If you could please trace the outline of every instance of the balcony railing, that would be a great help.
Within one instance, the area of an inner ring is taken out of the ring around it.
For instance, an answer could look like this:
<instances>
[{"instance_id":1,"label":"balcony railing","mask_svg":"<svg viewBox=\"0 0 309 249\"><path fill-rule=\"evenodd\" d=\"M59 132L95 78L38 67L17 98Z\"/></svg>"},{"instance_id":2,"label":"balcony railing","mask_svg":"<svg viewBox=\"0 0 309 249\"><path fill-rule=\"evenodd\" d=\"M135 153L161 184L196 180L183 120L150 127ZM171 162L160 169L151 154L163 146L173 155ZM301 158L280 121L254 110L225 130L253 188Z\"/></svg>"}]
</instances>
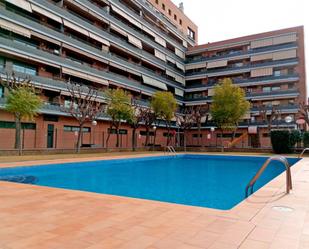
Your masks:
<instances>
[{"instance_id":1,"label":"balcony railing","mask_svg":"<svg viewBox=\"0 0 309 249\"><path fill-rule=\"evenodd\" d=\"M277 50L292 48L297 48L297 43L293 42L293 43L277 45L273 45L268 47L262 48L251 49L247 51L237 51L222 55L214 56L208 57L210 56L206 56L196 59L188 59L187 58L186 63L190 64L202 62L215 61L221 59L234 57L238 56L249 55L247 56L253 55L259 53Z\"/></svg>"},{"instance_id":2,"label":"balcony railing","mask_svg":"<svg viewBox=\"0 0 309 249\"><path fill-rule=\"evenodd\" d=\"M254 78L241 79L235 78L236 79L231 78L234 84L245 85L250 85L250 83L254 83L255 86L258 83L266 84L264 83L269 82L271 83L277 81L295 81L299 80L299 75L294 73L292 74L282 75L278 76L272 75L274 76L269 76ZM191 86L187 86L186 89L192 92L193 89L198 89L198 91L206 90L210 88L213 88L219 82L216 80L209 80L207 84L196 84Z\"/></svg>"},{"instance_id":3,"label":"balcony railing","mask_svg":"<svg viewBox=\"0 0 309 249\"><path fill-rule=\"evenodd\" d=\"M239 67L227 67L216 69L205 69L198 72L196 72L186 73L186 77L190 78L190 76L205 76L217 73L221 73L239 71L245 71L249 69L260 68L258 67L277 66L282 66L288 64L296 64L298 63L298 59L285 59L287 60L282 60L266 62L262 63L254 64L249 63L243 66Z\"/></svg>"}]
</instances>

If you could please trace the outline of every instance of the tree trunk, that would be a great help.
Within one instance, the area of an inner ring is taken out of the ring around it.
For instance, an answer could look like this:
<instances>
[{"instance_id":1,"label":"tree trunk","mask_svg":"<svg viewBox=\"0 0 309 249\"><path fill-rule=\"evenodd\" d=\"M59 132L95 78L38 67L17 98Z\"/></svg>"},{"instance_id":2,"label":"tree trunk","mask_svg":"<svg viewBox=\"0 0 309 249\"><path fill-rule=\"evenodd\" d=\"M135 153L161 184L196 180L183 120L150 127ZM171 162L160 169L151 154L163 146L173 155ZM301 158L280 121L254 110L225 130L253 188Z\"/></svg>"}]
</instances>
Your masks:
<instances>
[{"instance_id":1,"label":"tree trunk","mask_svg":"<svg viewBox=\"0 0 309 249\"><path fill-rule=\"evenodd\" d=\"M148 126L146 126L146 136L145 143L145 147L148 146L149 142L149 130L150 130Z\"/></svg>"},{"instance_id":2,"label":"tree trunk","mask_svg":"<svg viewBox=\"0 0 309 249\"><path fill-rule=\"evenodd\" d=\"M78 153L80 153L81 143L83 128L84 124L80 124L78 133L78 137L76 151Z\"/></svg>"},{"instance_id":3,"label":"tree trunk","mask_svg":"<svg viewBox=\"0 0 309 249\"><path fill-rule=\"evenodd\" d=\"M136 129L137 128L133 127L132 134L132 150L135 151L136 149Z\"/></svg>"},{"instance_id":4,"label":"tree trunk","mask_svg":"<svg viewBox=\"0 0 309 249\"><path fill-rule=\"evenodd\" d=\"M223 129L221 129L221 152L224 152L224 148L223 139Z\"/></svg>"},{"instance_id":5,"label":"tree trunk","mask_svg":"<svg viewBox=\"0 0 309 249\"><path fill-rule=\"evenodd\" d=\"M198 127L198 145L201 145L201 121L199 120L197 125Z\"/></svg>"},{"instance_id":6,"label":"tree trunk","mask_svg":"<svg viewBox=\"0 0 309 249\"><path fill-rule=\"evenodd\" d=\"M187 143L186 138L186 133L187 135L185 128L184 130L184 134L183 132L184 136L183 138L184 140L184 150L186 153L186 145L187 147L186 141Z\"/></svg>"},{"instance_id":7,"label":"tree trunk","mask_svg":"<svg viewBox=\"0 0 309 249\"><path fill-rule=\"evenodd\" d=\"M15 132L16 130L15 135L15 149L19 150L18 151L18 154L21 155L22 155L22 151L21 134L21 120L20 115L15 115Z\"/></svg>"},{"instance_id":8,"label":"tree trunk","mask_svg":"<svg viewBox=\"0 0 309 249\"><path fill-rule=\"evenodd\" d=\"M120 138L119 133L120 121L116 126L116 147L119 148L120 146Z\"/></svg>"},{"instance_id":9,"label":"tree trunk","mask_svg":"<svg viewBox=\"0 0 309 249\"><path fill-rule=\"evenodd\" d=\"M170 127L169 122L166 122L167 134L167 141L166 146L169 146L170 142Z\"/></svg>"},{"instance_id":10,"label":"tree trunk","mask_svg":"<svg viewBox=\"0 0 309 249\"><path fill-rule=\"evenodd\" d=\"M108 145L110 137L111 132L113 127L113 126L111 123L109 130L108 131L108 135L106 141L106 149L108 149Z\"/></svg>"},{"instance_id":11,"label":"tree trunk","mask_svg":"<svg viewBox=\"0 0 309 249\"><path fill-rule=\"evenodd\" d=\"M156 141L156 134L157 130L155 129L154 133L153 146L152 144L153 148L152 150L154 150L155 145Z\"/></svg>"}]
</instances>

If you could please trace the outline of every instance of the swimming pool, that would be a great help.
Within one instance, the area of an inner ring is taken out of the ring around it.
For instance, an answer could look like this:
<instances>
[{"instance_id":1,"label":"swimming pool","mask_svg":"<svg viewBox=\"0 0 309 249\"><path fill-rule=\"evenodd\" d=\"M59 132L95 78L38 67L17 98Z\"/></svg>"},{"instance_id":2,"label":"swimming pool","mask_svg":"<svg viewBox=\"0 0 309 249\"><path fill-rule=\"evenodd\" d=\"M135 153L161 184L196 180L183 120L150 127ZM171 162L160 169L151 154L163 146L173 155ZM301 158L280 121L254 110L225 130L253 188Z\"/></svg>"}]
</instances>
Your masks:
<instances>
[{"instance_id":1,"label":"swimming pool","mask_svg":"<svg viewBox=\"0 0 309 249\"><path fill-rule=\"evenodd\" d=\"M0 169L0 180L7 180L38 185L108 194L182 204L226 210L232 208L245 198L245 187L267 158L263 157L232 156L190 155L167 156L145 157L141 158L108 160L85 162L58 164L26 167L6 168ZM272 162L255 185L255 191L284 171L284 166L277 162ZM293 158L288 158L290 165L296 163L299 159Z\"/></svg>"}]
</instances>

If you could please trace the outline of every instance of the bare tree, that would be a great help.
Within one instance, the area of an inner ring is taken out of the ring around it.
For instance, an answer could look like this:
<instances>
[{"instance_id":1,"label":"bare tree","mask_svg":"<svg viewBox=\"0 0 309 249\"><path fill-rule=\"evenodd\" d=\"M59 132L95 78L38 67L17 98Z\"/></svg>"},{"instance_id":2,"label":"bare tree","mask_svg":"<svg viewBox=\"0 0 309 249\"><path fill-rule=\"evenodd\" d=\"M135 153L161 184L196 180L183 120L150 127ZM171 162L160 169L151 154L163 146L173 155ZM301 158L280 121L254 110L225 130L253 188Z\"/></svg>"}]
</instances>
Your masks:
<instances>
[{"instance_id":1,"label":"bare tree","mask_svg":"<svg viewBox=\"0 0 309 249\"><path fill-rule=\"evenodd\" d=\"M197 126L198 132L198 145L201 145L201 127L203 123L207 124L209 119L209 104L204 104L206 105L202 105L194 106L192 110L193 111L193 115L195 122Z\"/></svg>"},{"instance_id":2,"label":"bare tree","mask_svg":"<svg viewBox=\"0 0 309 249\"><path fill-rule=\"evenodd\" d=\"M147 108L141 108L140 110L143 122L143 124L145 127L146 133L145 146L148 146L149 144L150 131L154 124L156 120L156 116L154 112L153 112L151 108L145 107Z\"/></svg>"},{"instance_id":3,"label":"bare tree","mask_svg":"<svg viewBox=\"0 0 309 249\"><path fill-rule=\"evenodd\" d=\"M309 125L309 104L307 104L304 102L302 103L300 103L299 112L301 114L307 125Z\"/></svg>"},{"instance_id":4,"label":"bare tree","mask_svg":"<svg viewBox=\"0 0 309 249\"><path fill-rule=\"evenodd\" d=\"M146 109L150 109L146 107L140 105L136 99L132 98L132 104L133 114L131 118L128 121L132 129L132 149L134 152L137 146L136 135L136 131L140 126L144 120L145 110Z\"/></svg>"},{"instance_id":5,"label":"bare tree","mask_svg":"<svg viewBox=\"0 0 309 249\"><path fill-rule=\"evenodd\" d=\"M179 113L176 113L176 121L179 126L180 129L183 130L184 136L184 149L186 152L186 145L187 131L189 131L193 126L195 122L195 118L194 113L195 113L192 106L184 109L183 112Z\"/></svg>"},{"instance_id":6,"label":"bare tree","mask_svg":"<svg viewBox=\"0 0 309 249\"><path fill-rule=\"evenodd\" d=\"M68 107L64 107L63 110L68 113L78 121L79 127L78 134L78 138L76 146L76 152L78 153L80 152L81 142L84 125L88 122L96 121L94 120L102 113L104 108L104 104L98 101L98 92L96 89L83 85L73 84L69 82L67 88L70 95L70 103Z\"/></svg>"},{"instance_id":7,"label":"bare tree","mask_svg":"<svg viewBox=\"0 0 309 249\"><path fill-rule=\"evenodd\" d=\"M281 113L277 106L272 106L270 110L266 107L268 106L261 106L259 113L263 120L264 121L266 122L268 131L270 132L271 130L272 125L274 122L279 120L281 116Z\"/></svg>"}]
</instances>

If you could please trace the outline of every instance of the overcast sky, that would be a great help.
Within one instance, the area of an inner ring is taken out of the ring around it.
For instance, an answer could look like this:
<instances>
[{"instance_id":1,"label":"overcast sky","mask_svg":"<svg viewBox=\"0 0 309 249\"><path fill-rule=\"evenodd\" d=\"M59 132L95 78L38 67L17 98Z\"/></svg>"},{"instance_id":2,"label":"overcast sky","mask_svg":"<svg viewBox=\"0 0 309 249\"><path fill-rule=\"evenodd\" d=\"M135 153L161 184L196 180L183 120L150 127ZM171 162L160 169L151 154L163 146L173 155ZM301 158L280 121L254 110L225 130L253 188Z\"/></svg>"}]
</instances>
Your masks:
<instances>
[{"instance_id":1,"label":"overcast sky","mask_svg":"<svg viewBox=\"0 0 309 249\"><path fill-rule=\"evenodd\" d=\"M293 1L281 0L172 0L177 6L180 2L184 3L185 14L194 22L199 26L199 44L216 41L263 32L279 29L302 25L305 26L305 34L307 79L309 76L309 44L309 0L291 0Z\"/></svg>"}]
</instances>

